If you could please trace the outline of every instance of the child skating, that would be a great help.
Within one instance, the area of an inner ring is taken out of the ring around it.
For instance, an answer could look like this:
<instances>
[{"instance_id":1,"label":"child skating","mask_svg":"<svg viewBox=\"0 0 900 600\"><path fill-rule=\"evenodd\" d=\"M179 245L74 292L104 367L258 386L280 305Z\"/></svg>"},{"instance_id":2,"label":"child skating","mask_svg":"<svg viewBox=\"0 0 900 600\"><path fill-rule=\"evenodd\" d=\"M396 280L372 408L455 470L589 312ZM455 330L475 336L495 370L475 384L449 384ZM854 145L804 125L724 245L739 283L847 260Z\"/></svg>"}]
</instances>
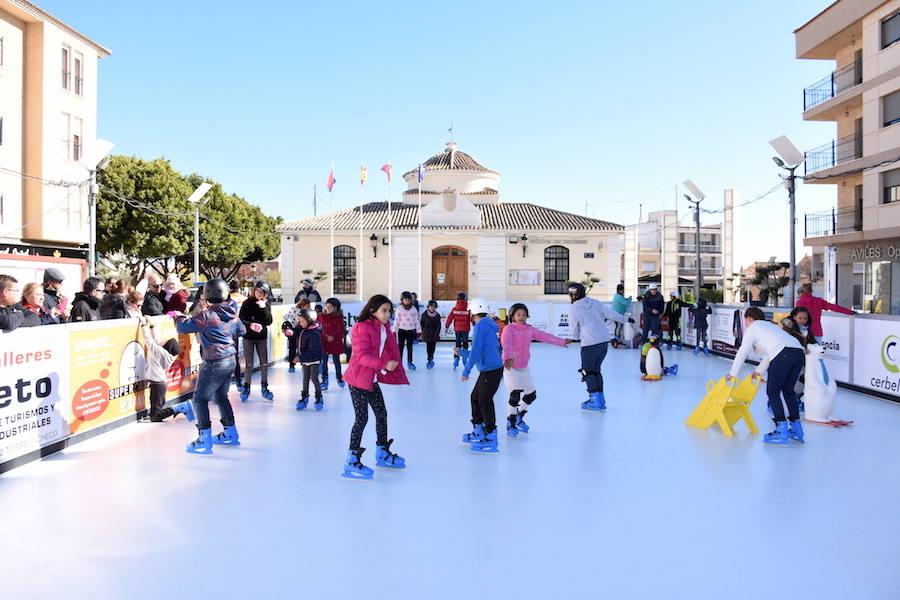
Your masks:
<instances>
[{"instance_id":1,"label":"child skating","mask_svg":"<svg viewBox=\"0 0 900 600\"><path fill-rule=\"evenodd\" d=\"M287 361L289 365L288 373L294 373L296 360L297 346L297 341L293 334L293 330L297 325L297 320L302 311L311 310L311 305L308 299L304 297L297 302L285 315L282 325L282 330L287 339Z\"/></svg>"},{"instance_id":2,"label":"child skating","mask_svg":"<svg viewBox=\"0 0 900 600\"><path fill-rule=\"evenodd\" d=\"M471 394L471 404L473 432L463 435L463 441L471 444L471 450L479 452L498 452L498 439L494 398L503 376L503 361L501 356L497 325L489 316L491 310L485 301L475 298L468 306L475 325L473 333L472 348L466 359L461 379L467 381L473 368L477 367L480 373Z\"/></svg>"},{"instance_id":3,"label":"child skating","mask_svg":"<svg viewBox=\"0 0 900 600\"><path fill-rule=\"evenodd\" d=\"M612 309L616 312L624 316L627 312L632 300L631 296L626 298L624 295L624 284L618 284L612 300ZM615 348L623 344L624 338L624 324L616 322L615 327L614 335L611 341L611 345Z\"/></svg>"},{"instance_id":4,"label":"child skating","mask_svg":"<svg viewBox=\"0 0 900 600\"><path fill-rule=\"evenodd\" d=\"M673 290L669 294L669 300L666 302L663 315L667 322L668 326L667 337L665 342L667 349L672 349L673 345L680 351L682 347L681 330L681 321L682 309L691 305L682 301L678 292Z\"/></svg>"},{"instance_id":5,"label":"child skating","mask_svg":"<svg viewBox=\"0 0 900 600\"><path fill-rule=\"evenodd\" d=\"M297 326L294 330L294 336L297 340L297 360L301 365L303 373L303 384L301 398L296 404L296 410L303 410L308 406L309 394L309 382L313 382L315 394L315 407L316 411L322 410L324 406L321 385L319 379L320 364L323 359L323 347L321 337L321 327L316 321L314 311L308 310L299 314Z\"/></svg>"},{"instance_id":6,"label":"child skating","mask_svg":"<svg viewBox=\"0 0 900 600\"><path fill-rule=\"evenodd\" d=\"M689 308L689 314L694 318L694 327L696 331L696 342L693 351L694 356L698 355L701 350L708 356L710 353L708 342L708 331L709 327L708 318L712 313L712 309L707 304L706 299L700 298L697 303L697 306Z\"/></svg>"},{"instance_id":7,"label":"child skating","mask_svg":"<svg viewBox=\"0 0 900 600\"><path fill-rule=\"evenodd\" d=\"M333 359L336 381L342 390L345 386L342 374L341 356L345 349L344 342L346 334L346 328L340 300L336 298L329 298L325 304L323 313L318 318L322 336L322 354L321 375L322 379L321 390L326 391L329 385L328 366L329 358Z\"/></svg>"},{"instance_id":8,"label":"child skating","mask_svg":"<svg viewBox=\"0 0 900 600\"><path fill-rule=\"evenodd\" d=\"M180 352L180 346L174 337L161 344L156 335L156 326L142 315L139 320L141 324L143 336L146 344L146 357L147 361L145 377L149 385L150 417L150 422L161 422L167 418L183 413L189 422L195 422L195 415L190 401L184 401L169 408L165 407L167 381L169 369Z\"/></svg>"},{"instance_id":9,"label":"child skating","mask_svg":"<svg viewBox=\"0 0 900 600\"><path fill-rule=\"evenodd\" d=\"M268 328L272 323L273 319L269 298L271 291L269 285L264 282L260 281L255 284L251 297L246 300L241 307L239 315L247 331L243 341L244 355L245 362L244 385L240 392L240 400L245 403L249 397L254 364L254 355L258 356L260 365L260 372L261 394L264 399L271 401L274 397L268 386Z\"/></svg>"},{"instance_id":10,"label":"child skating","mask_svg":"<svg viewBox=\"0 0 900 600\"><path fill-rule=\"evenodd\" d=\"M510 395L508 404L507 435L511 437L517 437L519 432L527 433L530 428L524 421L524 417L537 397L536 390L529 368L530 358L530 348L533 341L542 342L564 347L571 342L548 333L543 332L527 324L529 316L528 309L524 304L516 303L508 310L509 323L503 330L501 337L502 355L504 370L503 378Z\"/></svg>"},{"instance_id":11,"label":"child skating","mask_svg":"<svg viewBox=\"0 0 900 600\"><path fill-rule=\"evenodd\" d=\"M198 313L189 318L179 313L175 318L177 332L182 334L199 333L203 362L198 375L193 401L199 435L197 439L188 445L187 452L197 454L212 454L212 444L219 444L236 446L240 444L232 408L227 395L235 365L236 353L233 342L233 335L243 336L247 331L228 300L229 288L223 279L214 279L204 284L203 299L200 303ZM211 399L215 401L219 408L221 423L225 429L213 439L208 404Z\"/></svg>"},{"instance_id":12,"label":"child skating","mask_svg":"<svg viewBox=\"0 0 900 600\"><path fill-rule=\"evenodd\" d=\"M399 343L399 350L402 357L404 346L406 346L407 356L407 363L410 370L415 371L416 367L413 361L413 346L418 336L421 332L421 325L419 321L419 314L413 303L412 293L406 291L401 294L401 303L395 312L394 318L393 331L397 334Z\"/></svg>"},{"instance_id":13,"label":"child skating","mask_svg":"<svg viewBox=\"0 0 900 600\"><path fill-rule=\"evenodd\" d=\"M469 333L471 329L471 320L465 293L458 294L456 304L448 316L445 323L445 328L450 330L452 324L455 337L455 341L453 365L454 369L458 368L460 361L460 353L469 349Z\"/></svg>"},{"instance_id":14,"label":"child skating","mask_svg":"<svg viewBox=\"0 0 900 600\"><path fill-rule=\"evenodd\" d=\"M585 286L579 283L572 283L567 290L572 304L569 317L572 337L581 341L581 366L582 380L586 383L589 399L581 404L583 410L601 411L606 409L602 374L601 370L608 348L610 337L605 321L610 320L621 323L634 321L610 309L596 300L586 296Z\"/></svg>"},{"instance_id":15,"label":"child skating","mask_svg":"<svg viewBox=\"0 0 900 600\"><path fill-rule=\"evenodd\" d=\"M748 307L744 313L744 333L742 343L736 355L726 380L733 382L740 371L752 347L763 358L751 376L757 380L767 373L766 390L776 429L763 437L764 443L776 445L789 445L791 440L804 443L804 436L795 387L805 362L805 355L801 342L778 325L767 320L759 307ZM789 411L786 419L784 410L785 403Z\"/></svg>"},{"instance_id":16,"label":"child skating","mask_svg":"<svg viewBox=\"0 0 900 600\"><path fill-rule=\"evenodd\" d=\"M393 305L386 296L376 295L371 298L363 308L351 332L353 351L345 376L349 388L355 414L355 421L351 432L350 445L344 466L343 477L358 479L371 479L374 471L361 463L361 457L365 449L361 447L363 433L368 420L368 409L370 405L375 415L377 440L376 466L399 469L405 468L405 459L390 451L393 440L388 439L387 412L380 384L409 384L401 363L401 355L396 339L390 330L389 322Z\"/></svg>"},{"instance_id":17,"label":"child skating","mask_svg":"<svg viewBox=\"0 0 900 600\"><path fill-rule=\"evenodd\" d=\"M426 343L427 359L426 368L431 370L434 366L434 356L437 344L440 340L442 319L441 315L437 311L438 305L436 301L430 300L427 305L426 309L423 313L420 320L422 335L422 341Z\"/></svg>"}]
</instances>

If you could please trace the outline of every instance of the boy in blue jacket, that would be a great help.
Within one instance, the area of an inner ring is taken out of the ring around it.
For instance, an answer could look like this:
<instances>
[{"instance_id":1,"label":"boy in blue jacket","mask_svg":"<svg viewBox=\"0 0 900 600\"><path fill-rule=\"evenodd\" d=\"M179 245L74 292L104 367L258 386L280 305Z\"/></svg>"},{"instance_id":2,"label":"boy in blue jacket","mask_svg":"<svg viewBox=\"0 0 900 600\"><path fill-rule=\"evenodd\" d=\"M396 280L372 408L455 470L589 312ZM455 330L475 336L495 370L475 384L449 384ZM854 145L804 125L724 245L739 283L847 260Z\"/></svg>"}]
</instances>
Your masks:
<instances>
[{"instance_id":1,"label":"boy in blue jacket","mask_svg":"<svg viewBox=\"0 0 900 600\"><path fill-rule=\"evenodd\" d=\"M203 362L198 377L193 401L198 423L199 437L187 446L187 452L195 454L212 454L212 443L236 446L240 444L233 411L227 395L231 378L235 369L235 350L234 336L244 336L246 330L229 298L229 286L223 279L212 279L204 285L200 311L190 318L178 313L175 319L177 331L182 334L195 333L199 335ZM218 405L224 431L213 438L208 405L210 398Z\"/></svg>"},{"instance_id":2,"label":"boy in blue jacket","mask_svg":"<svg viewBox=\"0 0 900 600\"><path fill-rule=\"evenodd\" d=\"M308 406L309 394L309 384L312 379L315 390L315 408L318 412L324 407L321 384L319 380L320 363L323 359L323 348L321 340L321 328L312 310L301 311L297 319L297 325L294 329L294 336L297 340L297 360L301 363L303 374L303 383L301 400L296 403L296 410L303 410Z\"/></svg>"},{"instance_id":3,"label":"boy in blue jacket","mask_svg":"<svg viewBox=\"0 0 900 600\"><path fill-rule=\"evenodd\" d=\"M498 452L498 442L494 396L498 389L503 376L503 364L498 336L499 329L496 323L488 316L490 309L485 300L473 299L469 304L469 310L475 323L473 334L472 348L466 359L461 381L467 381L473 368L477 366L480 373L471 394L471 401L473 432L463 435L463 441L471 444L472 451L485 452Z\"/></svg>"}]
</instances>

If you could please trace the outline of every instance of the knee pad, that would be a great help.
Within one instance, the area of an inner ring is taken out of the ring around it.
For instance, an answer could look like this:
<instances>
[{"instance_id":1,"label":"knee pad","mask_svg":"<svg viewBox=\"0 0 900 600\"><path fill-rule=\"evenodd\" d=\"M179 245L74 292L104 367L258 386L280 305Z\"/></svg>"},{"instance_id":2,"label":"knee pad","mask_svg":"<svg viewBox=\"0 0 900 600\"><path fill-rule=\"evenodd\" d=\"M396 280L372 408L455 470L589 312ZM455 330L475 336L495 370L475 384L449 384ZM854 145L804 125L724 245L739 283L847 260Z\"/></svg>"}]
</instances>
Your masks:
<instances>
[{"instance_id":1,"label":"knee pad","mask_svg":"<svg viewBox=\"0 0 900 600\"><path fill-rule=\"evenodd\" d=\"M596 377L600 375L600 373L596 371L589 371L582 369L578 371L582 374L582 382L587 381L588 378L592 376ZM535 396L536 398L536 394L535 392Z\"/></svg>"},{"instance_id":2,"label":"knee pad","mask_svg":"<svg viewBox=\"0 0 900 600\"><path fill-rule=\"evenodd\" d=\"M536 391L532 391L524 396L523 399L526 405L530 405L535 401L537 396Z\"/></svg>"},{"instance_id":3,"label":"knee pad","mask_svg":"<svg viewBox=\"0 0 900 600\"><path fill-rule=\"evenodd\" d=\"M516 407L520 404L521 396L523 390L514 390L510 393L509 404L512 407Z\"/></svg>"}]
</instances>

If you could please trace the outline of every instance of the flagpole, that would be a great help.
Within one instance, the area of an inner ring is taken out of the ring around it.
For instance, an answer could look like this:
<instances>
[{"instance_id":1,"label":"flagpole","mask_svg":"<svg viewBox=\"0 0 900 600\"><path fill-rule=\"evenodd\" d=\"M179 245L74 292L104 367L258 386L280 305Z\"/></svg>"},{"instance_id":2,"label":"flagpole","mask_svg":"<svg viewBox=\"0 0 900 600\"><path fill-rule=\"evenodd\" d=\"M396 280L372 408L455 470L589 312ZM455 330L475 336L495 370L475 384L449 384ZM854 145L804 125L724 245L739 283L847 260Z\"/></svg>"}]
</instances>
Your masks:
<instances>
[{"instance_id":1,"label":"flagpole","mask_svg":"<svg viewBox=\"0 0 900 600\"><path fill-rule=\"evenodd\" d=\"M359 217L359 266L360 274L359 281L358 298L360 302L363 302L364 271L364 255L365 257L363 246L364 242L363 227L364 187L364 181L362 177L360 179L360 194Z\"/></svg>"},{"instance_id":2,"label":"flagpole","mask_svg":"<svg viewBox=\"0 0 900 600\"><path fill-rule=\"evenodd\" d=\"M330 242L331 270L330 283L331 297L334 297L335 270L334 255L335 221L333 184L330 191L331 213ZM334 163L332 160L331 170L333 178L334 167Z\"/></svg>"},{"instance_id":3,"label":"flagpole","mask_svg":"<svg viewBox=\"0 0 900 600\"><path fill-rule=\"evenodd\" d=\"M387 199L388 217L388 234L389 256L389 298L392 302L394 298L393 291L393 251L392 228L392 218L391 195L391 187L390 174L388 180L388 195Z\"/></svg>"},{"instance_id":4,"label":"flagpole","mask_svg":"<svg viewBox=\"0 0 900 600\"><path fill-rule=\"evenodd\" d=\"M422 200L421 196L422 168L420 163L417 173L418 187L418 271L418 295L424 298L422 286L422 271L423 267L422 260L422 236L423 232L422 227Z\"/></svg>"}]
</instances>

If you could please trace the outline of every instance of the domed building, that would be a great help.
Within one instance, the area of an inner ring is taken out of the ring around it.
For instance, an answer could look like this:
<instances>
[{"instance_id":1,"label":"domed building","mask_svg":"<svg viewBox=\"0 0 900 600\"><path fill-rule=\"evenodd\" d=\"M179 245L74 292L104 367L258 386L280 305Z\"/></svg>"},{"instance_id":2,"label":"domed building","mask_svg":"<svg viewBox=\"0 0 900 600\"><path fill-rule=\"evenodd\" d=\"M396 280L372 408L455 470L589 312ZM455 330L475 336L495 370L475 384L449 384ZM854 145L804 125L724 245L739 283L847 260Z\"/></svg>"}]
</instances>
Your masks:
<instances>
[{"instance_id":1,"label":"domed building","mask_svg":"<svg viewBox=\"0 0 900 600\"><path fill-rule=\"evenodd\" d=\"M425 169L420 191L417 167L403 174L407 189L402 193L402 202L373 202L334 213L334 247L331 243L332 217L330 213L281 224L278 230L281 236L284 299L293 298L306 271L329 273L319 288L323 296L331 293L343 300L358 300L381 292L396 299L403 290L417 291L420 300L454 300L459 292L494 300L559 300L565 298L569 280L583 280L587 271L599 279L591 293L599 298L610 299L622 277L623 226L531 203L501 202L500 173L487 168L452 142L422 164Z\"/></svg>"}]
</instances>

